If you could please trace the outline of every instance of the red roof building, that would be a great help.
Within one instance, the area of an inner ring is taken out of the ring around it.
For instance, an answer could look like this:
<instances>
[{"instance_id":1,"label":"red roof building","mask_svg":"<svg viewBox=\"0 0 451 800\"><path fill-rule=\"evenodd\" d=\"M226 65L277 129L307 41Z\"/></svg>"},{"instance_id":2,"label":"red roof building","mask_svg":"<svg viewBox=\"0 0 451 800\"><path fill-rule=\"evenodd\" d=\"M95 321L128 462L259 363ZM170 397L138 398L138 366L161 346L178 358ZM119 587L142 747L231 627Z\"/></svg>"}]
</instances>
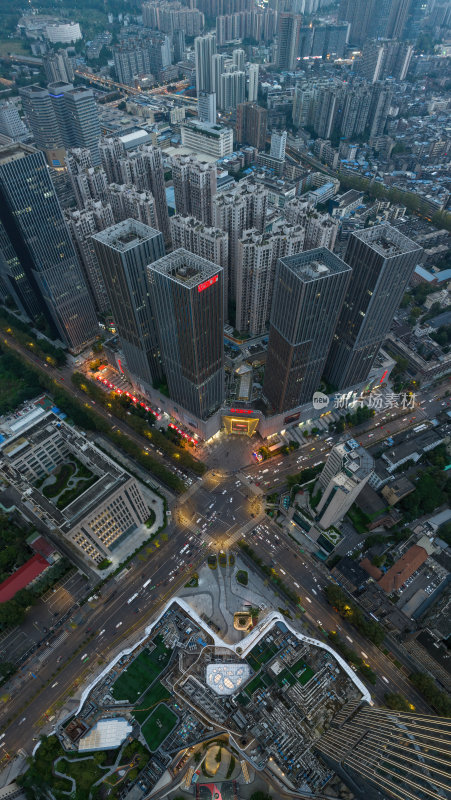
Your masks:
<instances>
[{"instance_id":1,"label":"red roof building","mask_svg":"<svg viewBox=\"0 0 451 800\"><path fill-rule=\"evenodd\" d=\"M378 582L378 585L385 591L390 594L400 588L408 578L412 576L426 560L428 558L428 554L424 548L415 544L408 549L403 555L385 574Z\"/></svg>"},{"instance_id":2,"label":"red roof building","mask_svg":"<svg viewBox=\"0 0 451 800\"><path fill-rule=\"evenodd\" d=\"M26 587L47 569L49 564L45 558L40 554L36 554L31 558L4 581L0 585L0 603L3 603L13 598L18 591Z\"/></svg>"},{"instance_id":3,"label":"red roof building","mask_svg":"<svg viewBox=\"0 0 451 800\"><path fill-rule=\"evenodd\" d=\"M55 552L55 547L46 540L41 536L38 536L31 542L29 542L30 546L34 552L40 554L46 558L50 558Z\"/></svg>"},{"instance_id":4,"label":"red roof building","mask_svg":"<svg viewBox=\"0 0 451 800\"><path fill-rule=\"evenodd\" d=\"M360 563L360 565L374 580L379 581L384 573L379 568L372 564L368 558L364 558Z\"/></svg>"}]
</instances>

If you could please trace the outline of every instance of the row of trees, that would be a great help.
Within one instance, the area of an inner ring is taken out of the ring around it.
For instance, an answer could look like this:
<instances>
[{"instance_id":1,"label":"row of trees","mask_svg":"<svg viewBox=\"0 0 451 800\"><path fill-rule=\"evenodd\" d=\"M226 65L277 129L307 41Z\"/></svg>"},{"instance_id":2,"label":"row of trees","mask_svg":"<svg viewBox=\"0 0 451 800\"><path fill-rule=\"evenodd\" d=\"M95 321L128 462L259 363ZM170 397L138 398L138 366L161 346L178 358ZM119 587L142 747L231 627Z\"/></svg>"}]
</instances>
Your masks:
<instances>
[{"instance_id":1,"label":"row of trees","mask_svg":"<svg viewBox=\"0 0 451 800\"><path fill-rule=\"evenodd\" d=\"M375 410L363 405L357 407L356 411L347 413L329 426L332 429L337 433L341 433L348 427L353 427L362 424L375 416Z\"/></svg>"},{"instance_id":2,"label":"row of trees","mask_svg":"<svg viewBox=\"0 0 451 800\"><path fill-rule=\"evenodd\" d=\"M323 462L315 467L306 468L295 474L287 476L287 484L290 489L294 488L296 486L301 486L314 480L324 467L324 463Z\"/></svg>"},{"instance_id":3,"label":"row of trees","mask_svg":"<svg viewBox=\"0 0 451 800\"><path fill-rule=\"evenodd\" d=\"M4 581L14 571L24 564L31 556L30 550L26 542L26 538L32 529L25 529L17 524L13 517L0 513L0 582Z\"/></svg>"},{"instance_id":4,"label":"row of trees","mask_svg":"<svg viewBox=\"0 0 451 800\"><path fill-rule=\"evenodd\" d=\"M7 311L4 307L0 307L0 329L8 335L13 337L19 344L28 349L44 361L58 367L66 364L67 357L65 351L43 338L39 338L30 330L30 326L23 322L14 315Z\"/></svg>"},{"instance_id":5,"label":"row of trees","mask_svg":"<svg viewBox=\"0 0 451 800\"><path fill-rule=\"evenodd\" d=\"M342 617L347 619L361 634L365 636L377 646L381 645L385 637L384 629L377 623L367 619L359 607L352 603L344 592L335 584L327 584L325 591L328 602L335 608Z\"/></svg>"},{"instance_id":6,"label":"row of trees","mask_svg":"<svg viewBox=\"0 0 451 800\"><path fill-rule=\"evenodd\" d=\"M71 568L70 562L66 558L62 558L48 569L30 588L26 588L19 590L11 600L4 602L0 604L0 629L4 630L10 627L21 624L24 620L27 609L34 604L46 591L57 583Z\"/></svg>"},{"instance_id":7,"label":"row of trees","mask_svg":"<svg viewBox=\"0 0 451 800\"><path fill-rule=\"evenodd\" d=\"M448 693L440 690L432 677L426 674L417 672L410 675L410 680L415 687L429 704L440 716L447 717L451 717L451 699Z\"/></svg>"},{"instance_id":8,"label":"row of trees","mask_svg":"<svg viewBox=\"0 0 451 800\"><path fill-rule=\"evenodd\" d=\"M357 653L344 642L336 632L329 632L328 636L334 648L350 663L354 665L371 684L375 685L377 680L377 674L364 661Z\"/></svg>"},{"instance_id":9,"label":"row of trees","mask_svg":"<svg viewBox=\"0 0 451 800\"><path fill-rule=\"evenodd\" d=\"M247 554L249 558L257 564L273 585L280 590L294 603L298 604L299 600L298 596L280 577L274 570L272 567L266 564L262 560L248 544L241 540L239 543L240 548Z\"/></svg>"},{"instance_id":10,"label":"row of trees","mask_svg":"<svg viewBox=\"0 0 451 800\"><path fill-rule=\"evenodd\" d=\"M185 448L183 440L177 432L169 429L167 433L156 427L156 417L152 412L148 412L143 408L134 404L128 397L111 392L107 392L93 382L89 380L81 373L75 372L72 376L72 383L116 417L124 421L140 435L146 437L158 448L162 450L179 465L191 470L199 475L204 474L206 467L202 462L194 458Z\"/></svg>"}]
</instances>

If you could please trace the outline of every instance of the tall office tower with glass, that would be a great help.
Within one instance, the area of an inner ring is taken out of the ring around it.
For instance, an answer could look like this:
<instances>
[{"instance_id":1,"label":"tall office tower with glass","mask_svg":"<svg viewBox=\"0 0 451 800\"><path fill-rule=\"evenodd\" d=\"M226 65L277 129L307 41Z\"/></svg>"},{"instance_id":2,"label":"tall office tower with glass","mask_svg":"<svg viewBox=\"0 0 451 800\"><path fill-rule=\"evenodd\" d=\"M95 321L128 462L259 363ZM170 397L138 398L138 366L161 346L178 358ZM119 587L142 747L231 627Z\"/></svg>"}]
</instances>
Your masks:
<instances>
[{"instance_id":1,"label":"tall office tower with glass","mask_svg":"<svg viewBox=\"0 0 451 800\"><path fill-rule=\"evenodd\" d=\"M150 302L146 268L148 264L164 256L165 251L163 238L161 232L133 219L126 219L96 234L92 238L105 285L109 298L114 319L128 368L133 375L149 387L156 385L161 381L163 374L160 360L158 339Z\"/></svg>"},{"instance_id":2,"label":"tall office tower with glass","mask_svg":"<svg viewBox=\"0 0 451 800\"><path fill-rule=\"evenodd\" d=\"M449 719L432 715L388 710L364 705L360 708L350 703L343 708L330 727L317 742L315 750L344 778L356 797L364 797L370 800L386 800L391 797L397 800L443 800L451 794L451 775L449 769L451 758L451 727Z\"/></svg>"},{"instance_id":3,"label":"tall office tower with glass","mask_svg":"<svg viewBox=\"0 0 451 800\"><path fill-rule=\"evenodd\" d=\"M0 147L0 268L3 278L16 302L35 323L41 315L47 322L52 333L60 338L73 351L78 351L95 338L99 331L93 303L52 183L43 153L22 143Z\"/></svg>"},{"instance_id":4,"label":"tall office tower with glass","mask_svg":"<svg viewBox=\"0 0 451 800\"><path fill-rule=\"evenodd\" d=\"M215 264L183 249L179 249L147 266L148 280L152 305L157 327L163 365L171 399L200 419L206 419L219 408L224 399L223 298L223 269Z\"/></svg>"},{"instance_id":5,"label":"tall office tower with glass","mask_svg":"<svg viewBox=\"0 0 451 800\"><path fill-rule=\"evenodd\" d=\"M345 295L351 271L349 266L325 248L320 248L279 259L276 270L270 325L268 352L264 380L263 392L275 413L280 413L312 400L313 394L319 387L322 374L337 320Z\"/></svg>"},{"instance_id":6,"label":"tall office tower with glass","mask_svg":"<svg viewBox=\"0 0 451 800\"><path fill-rule=\"evenodd\" d=\"M394 316L422 251L421 247L389 225L382 225L351 233L344 260L353 269L348 289L325 368L325 376L330 383L338 389L352 386L366 380L379 350L388 332Z\"/></svg>"}]
</instances>

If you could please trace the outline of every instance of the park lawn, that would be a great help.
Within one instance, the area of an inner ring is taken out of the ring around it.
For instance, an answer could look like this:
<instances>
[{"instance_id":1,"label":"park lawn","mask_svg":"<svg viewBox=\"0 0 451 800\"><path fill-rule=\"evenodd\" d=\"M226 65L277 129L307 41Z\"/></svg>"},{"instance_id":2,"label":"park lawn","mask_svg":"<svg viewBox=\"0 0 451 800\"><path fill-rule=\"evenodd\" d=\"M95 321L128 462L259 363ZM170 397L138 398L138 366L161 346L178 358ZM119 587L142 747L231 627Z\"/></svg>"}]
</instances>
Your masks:
<instances>
[{"instance_id":1,"label":"park lawn","mask_svg":"<svg viewBox=\"0 0 451 800\"><path fill-rule=\"evenodd\" d=\"M165 704L159 704L148 718L141 729L143 735L151 751L155 752L173 729L177 723L177 717Z\"/></svg>"},{"instance_id":2,"label":"park lawn","mask_svg":"<svg viewBox=\"0 0 451 800\"><path fill-rule=\"evenodd\" d=\"M258 688L260 688L264 686L262 678L259 676L257 676L251 680L243 690L248 694L249 698Z\"/></svg>"},{"instance_id":3,"label":"park lawn","mask_svg":"<svg viewBox=\"0 0 451 800\"><path fill-rule=\"evenodd\" d=\"M92 786L95 782L101 778L105 771L98 766L93 759L89 760L70 760L64 759L64 761L60 761L58 767L60 772L75 779L77 787L77 791L87 797Z\"/></svg>"},{"instance_id":4,"label":"park lawn","mask_svg":"<svg viewBox=\"0 0 451 800\"><path fill-rule=\"evenodd\" d=\"M140 703L133 711L133 715L138 722L142 724L155 706L159 703L170 698L170 692L162 685L160 681L157 681L144 695Z\"/></svg>"},{"instance_id":5,"label":"park lawn","mask_svg":"<svg viewBox=\"0 0 451 800\"><path fill-rule=\"evenodd\" d=\"M115 699L120 700L128 700L131 702L135 702L160 674L165 669L172 653L172 649L166 648L160 636L157 636L154 641L156 647L151 651L145 649L139 654L125 671L121 674L112 687L112 694Z\"/></svg>"},{"instance_id":6,"label":"park lawn","mask_svg":"<svg viewBox=\"0 0 451 800\"><path fill-rule=\"evenodd\" d=\"M237 695L236 699L239 704L243 706L247 705L250 701L250 698L246 696L242 691L241 693Z\"/></svg>"},{"instance_id":7,"label":"park lawn","mask_svg":"<svg viewBox=\"0 0 451 800\"><path fill-rule=\"evenodd\" d=\"M255 646L250 652L247 658L248 662L250 658L255 659L259 666L266 663L278 652L278 648L274 645L270 643L271 644L264 646L262 650L260 645Z\"/></svg>"},{"instance_id":8,"label":"park lawn","mask_svg":"<svg viewBox=\"0 0 451 800\"><path fill-rule=\"evenodd\" d=\"M292 687L296 682L296 677L291 673L290 669L286 668L277 675L276 680L277 683L280 687L287 683Z\"/></svg>"},{"instance_id":9,"label":"park lawn","mask_svg":"<svg viewBox=\"0 0 451 800\"><path fill-rule=\"evenodd\" d=\"M0 41L0 57L6 56L10 53L14 53L17 55L31 55L31 51L26 49L25 48L21 39L9 39Z\"/></svg>"},{"instance_id":10,"label":"park lawn","mask_svg":"<svg viewBox=\"0 0 451 800\"><path fill-rule=\"evenodd\" d=\"M314 673L314 672L311 667L307 666L306 666L302 673L298 676L298 680L301 684L303 686L307 684L309 680L313 677Z\"/></svg>"}]
</instances>

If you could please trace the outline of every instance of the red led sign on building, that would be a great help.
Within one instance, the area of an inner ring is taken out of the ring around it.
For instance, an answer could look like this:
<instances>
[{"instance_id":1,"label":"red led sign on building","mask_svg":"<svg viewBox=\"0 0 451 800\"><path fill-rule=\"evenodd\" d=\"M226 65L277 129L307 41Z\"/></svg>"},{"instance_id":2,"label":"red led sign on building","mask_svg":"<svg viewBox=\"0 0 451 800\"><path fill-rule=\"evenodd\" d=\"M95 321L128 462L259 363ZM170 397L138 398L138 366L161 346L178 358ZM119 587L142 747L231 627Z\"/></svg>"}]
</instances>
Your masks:
<instances>
[{"instance_id":1,"label":"red led sign on building","mask_svg":"<svg viewBox=\"0 0 451 800\"><path fill-rule=\"evenodd\" d=\"M382 376L380 380L380 384L383 383L384 380L388 372L388 369L387 369Z\"/></svg>"},{"instance_id":2,"label":"red led sign on building","mask_svg":"<svg viewBox=\"0 0 451 800\"><path fill-rule=\"evenodd\" d=\"M230 411L231 413L240 414L252 414L253 412L252 410L242 409L231 408Z\"/></svg>"},{"instance_id":3,"label":"red led sign on building","mask_svg":"<svg viewBox=\"0 0 451 800\"><path fill-rule=\"evenodd\" d=\"M214 276L208 280L198 285L198 292L201 292L212 285L218 281L218 275Z\"/></svg>"}]
</instances>

